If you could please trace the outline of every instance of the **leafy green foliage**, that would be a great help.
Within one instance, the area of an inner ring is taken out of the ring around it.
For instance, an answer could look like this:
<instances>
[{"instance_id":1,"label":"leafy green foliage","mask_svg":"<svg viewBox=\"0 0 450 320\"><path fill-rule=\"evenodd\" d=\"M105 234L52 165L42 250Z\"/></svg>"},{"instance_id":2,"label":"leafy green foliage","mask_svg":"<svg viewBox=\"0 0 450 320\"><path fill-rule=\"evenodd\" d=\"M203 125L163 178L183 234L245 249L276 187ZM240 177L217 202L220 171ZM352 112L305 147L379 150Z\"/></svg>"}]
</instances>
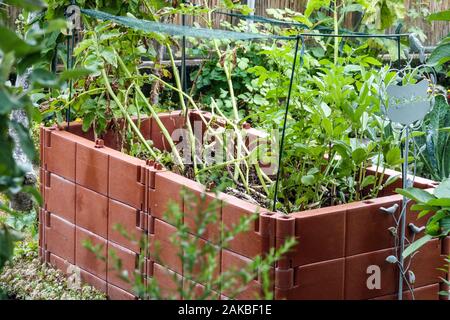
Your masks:
<instances>
[{"instance_id":1,"label":"leafy green foliage","mask_svg":"<svg viewBox=\"0 0 450 320\"><path fill-rule=\"evenodd\" d=\"M424 190L411 187L404 189L396 189L396 192L416 202L411 208L412 210L419 211L418 218L431 214L431 215L426 224L426 235L413 243L405 249L403 255L405 258L435 237L446 237L450 232L450 179L445 179L435 189L433 194Z\"/></svg>"},{"instance_id":2,"label":"leafy green foliage","mask_svg":"<svg viewBox=\"0 0 450 320\"><path fill-rule=\"evenodd\" d=\"M450 176L450 108L444 96L440 95L436 97L434 106L431 112L425 118L421 130L422 134L418 136L414 137L415 147L420 160L418 170L418 174L422 176L431 178L437 181L441 181Z\"/></svg>"}]
</instances>

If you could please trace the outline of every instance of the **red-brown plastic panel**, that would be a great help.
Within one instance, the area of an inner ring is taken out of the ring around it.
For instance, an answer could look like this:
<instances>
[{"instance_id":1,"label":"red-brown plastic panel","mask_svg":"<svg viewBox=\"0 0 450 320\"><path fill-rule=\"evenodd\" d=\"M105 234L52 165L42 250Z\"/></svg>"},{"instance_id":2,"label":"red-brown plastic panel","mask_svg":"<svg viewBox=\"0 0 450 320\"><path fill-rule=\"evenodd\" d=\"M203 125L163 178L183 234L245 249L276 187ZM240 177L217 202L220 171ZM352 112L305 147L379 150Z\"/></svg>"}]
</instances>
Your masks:
<instances>
[{"instance_id":1,"label":"red-brown plastic panel","mask_svg":"<svg viewBox=\"0 0 450 320\"><path fill-rule=\"evenodd\" d=\"M182 197L180 193L184 186L183 182L187 182L188 179L176 174L169 172L157 172L155 175L155 189L149 189L149 212L152 216L162 220L167 221L166 213L167 213L169 202L178 203L180 210L182 210L183 206Z\"/></svg>"},{"instance_id":2,"label":"red-brown plastic panel","mask_svg":"<svg viewBox=\"0 0 450 320\"><path fill-rule=\"evenodd\" d=\"M411 294L410 290L404 291L403 296L403 300L413 300L413 295L415 300L439 300L439 284L432 284L427 286L414 288L414 295ZM374 298L371 300L398 300L398 294L393 294Z\"/></svg>"},{"instance_id":3,"label":"red-brown plastic panel","mask_svg":"<svg viewBox=\"0 0 450 320\"><path fill-rule=\"evenodd\" d=\"M76 154L76 183L106 196L108 195L108 154L95 147L93 142L87 142L85 143L77 143Z\"/></svg>"},{"instance_id":4,"label":"red-brown plastic panel","mask_svg":"<svg viewBox=\"0 0 450 320\"><path fill-rule=\"evenodd\" d=\"M190 188L193 193L193 198L189 197L188 199L196 199L192 201L184 201L184 222L189 228L190 232L199 236L204 239L215 243L219 243L220 239L221 211L221 201L215 195L206 193L202 190L197 190ZM201 235L199 233L199 228L201 224L205 228ZM214 208L217 210L212 210Z\"/></svg>"},{"instance_id":5,"label":"red-brown plastic panel","mask_svg":"<svg viewBox=\"0 0 450 320\"><path fill-rule=\"evenodd\" d=\"M73 223L75 222L75 184L54 174L47 172L46 184L45 188L47 191L44 198L44 203L45 209L53 214L57 215L70 222Z\"/></svg>"},{"instance_id":6,"label":"red-brown plastic panel","mask_svg":"<svg viewBox=\"0 0 450 320\"><path fill-rule=\"evenodd\" d=\"M228 272L233 275L232 278L235 282L235 283L232 287L227 289L223 288L221 293L229 297L233 297L239 300L249 300L260 299L263 294L261 283L256 280L252 280L248 283L243 283L241 278L239 277L238 272L248 267L252 261L248 258L226 249L222 249L221 273Z\"/></svg>"},{"instance_id":7,"label":"red-brown plastic panel","mask_svg":"<svg viewBox=\"0 0 450 320\"><path fill-rule=\"evenodd\" d=\"M248 231L238 233L227 245L228 249L246 257L251 258L262 254L262 251L264 247L264 241L259 231L259 213L262 210L257 206L243 200L223 194L220 198L223 200L222 211L222 220L225 232L233 230L240 222L241 217L248 217L252 215L257 215L258 218L249 225Z\"/></svg>"},{"instance_id":8,"label":"red-brown plastic panel","mask_svg":"<svg viewBox=\"0 0 450 320\"><path fill-rule=\"evenodd\" d=\"M345 239L345 224L346 208L342 205L329 208L324 208L296 213L290 215L295 217L295 235L298 240L296 245L288 255L291 258L293 267L324 261L331 260L344 257ZM279 240L280 234L277 230L277 237ZM277 239L277 246L280 241Z\"/></svg>"},{"instance_id":9,"label":"red-brown plastic panel","mask_svg":"<svg viewBox=\"0 0 450 320\"><path fill-rule=\"evenodd\" d=\"M75 261L74 255L75 233L75 226L69 222L55 215L49 214L46 219L45 236L46 250L68 261L73 264Z\"/></svg>"},{"instance_id":10,"label":"red-brown plastic panel","mask_svg":"<svg viewBox=\"0 0 450 320\"><path fill-rule=\"evenodd\" d=\"M77 185L76 188L76 225L81 227L102 237L107 239L108 211L108 198L99 193L92 191L81 186Z\"/></svg>"},{"instance_id":11,"label":"red-brown plastic panel","mask_svg":"<svg viewBox=\"0 0 450 320\"><path fill-rule=\"evenodd\" d=\"M137 253L140 253L139 242L144 233L142 229L137 226L140 219L140 211L134 208L109 198L109 207L108 230L108 240L112 241L124 247ZM123 235L118 228L123 228L126 234Z\"/></svg>"},{"instance_id":12,"label":"red-brown plastic panel","mask_svg":"<svg viewBox=\"0 0 450 320\"><path fill-rule=\"evenodd\" d=\"M141 171L141 166L145 165L145 162L132 158L134 157L127 156L118 152L110 152L109 167L109 197L124 203L137 209L144 210L144 197L145 189L140 177Z\"/></svg>"},{"instance_id":13,"label":"red-brown plastic panel","mask_svg":"<svg viewBox=\"0 0 450 320\"><path fill-rule=\"evenodd\" d=\"M86 241L89 241L92 246L101 248L99 254L105 259L107 259L107 242L105 239L98 236L88 231L78 227L76 227L76 244L75 248L76 254L75 260L77 265L82 268L100 278L103 280L106 280L107 263L82 244Z\"/></svg>"},{"instance_id":14,"label":"red-brown plastic panel","mask_svg":"<svg viewBox=\"0 0 450 320\"><path fill-rule=\"evenodd\" d=\"M71 265L68 261L52 253L50 253L49 262L52 266L66 274L67 274L69 270L69 266Z\"/></svg>"},{"instance_id":15,"label":"red-brown plastic panel","mask_svg":"<svg viewBox=\"0 0 450 320\"><path fill-rule=\"evenodd\" d=\"M184 279L183 282L183 291L188 294L190 299L213 300L219 300L220 296L217 292L212 290L206 291L205 286L202 285L198 283L188 280Z\"/></svg>"},{"instance_id":16,"label":"red-brown plastic panel","mask_svg":"<svg viewBox=\"0 0 450 320\"><path fill-rule=\"evenodd\" d=\"M44 162L43 166L45 170L51 172L71 181L75 181L75 147L76 143L72 140L72 135L66 132L57 130L53 130L46 128L48 129L44 129L45 134L44 141L45 144L44 149Z\"/></svg>"},{"instance_id":17,"label":"red-brown plastic panel","mask_svg":"<svg viewBox=\"0 0 450 320\"><path fill-rule=\"evenodd\" d=\"M109 283L107 285L107 292L109 300L136 300L136 296L120 288Z\"/></svg>"},{"instance_id":18,"label":"red-brown plastic panel","mask_svg":"<svg viewBox=\"0 0 450 320\"><path fill-rule=\"evenodd\" d=\"M87 283L98 290L105 293L107 292L107 285L106 281L101 279L90 273L82 269L78 269L80 270L80 275L82 282Z\"/></svg>"},{"instance_id":19,"label":"red-brown plastic panel","mask_svg":"<svg viewBox=\"0 0 450 320\"><path fill-rule=\"evenodd\" d=\"M183 285L183 280L182 276L162 266L157 263L152 263L152 269L153 278L155 279L159 289L160 289L161 299L179 299L181 298L180 294L180 290Z\"/></svg>"},{"instance_id":20,"label":"red-brown plastic panel","mask_svg":"<svg viewBox=\"0 0 450 320\"><path fill-rule=\"evenodd\" d=\"M111 242L108 242L108 262L107 281L112 284L128 292L132 293L132 288L135 282L135 276L138 266L138 255L134 252ZM123 272L126 272L128 279L124 279L121 277ZM121 268L118 268L120 264Z\"/></svg>"},{"instance_id":21,"label":"red-brown plastic panel","mask_svg":"<svg viewBox=\"0 0 450 320\"><path fill-rule=\"evenodd\" d=\"M275 286L275 299L300 300L342 300L344 297L344 258L300 266L294 269L294 286L290 289L281 289Z\"/></svg>"},{"instance_id":22,"label":"red-brown plastic panel","mask_svg":"<svg viewBox=\"0 0 450 320\"><path fill-rule=\"evenodd\" d=\"M401 196L393 196L355 203L347 210L346 231L346 256L349 256L383 249L390 248L394 245L394 238L388 229L396 224L392 216L381 211L380 207L388 208L396 204L399 206L396 213L397 218L401 210Z\"/></svg>"},{"instance_id":23,"label":"red-brown plastic panel","mask_svg":"<svg viewBox=\"0 0 450 320\"><path fill-rule=\"evenodd\" d=\"M149 255L152 261L156 262L160 265L168 268L176 272L181 275L183 274L182 266L182 262L180 256L182 249L174 244L171 239L171 236L177 233L177 229L173 226L163 221L158 219L154 219L153 224L153 234L149 234Z\"/></svg>"},{"instance_id":24,"label":"red-brown plastic panel","mask_svg":"<svg viewBox=\"0 0 450 320\"><path fill-rule=\"evenodd\" d=\"M197 236L189 235L189 243L194 244L197 249L197 255L195 261L191 267L188 262L185 262L183 271L182 275L186 278L194 279L193 280L202 284L205 284L204 281L209 281L209 279L205 280L205 276L204 271L206 268L210 268L214 267L213 275L213 279L218 279L221 271L221 251L220 247L211 242L205 240ZM210 259L214 258L214 264Z\"/></svg>"},{"instance_id":25,"label":"red-brown plastic panel","mask_svg":"<svg viewBox=\"0 0 450 320\"><path fill-rule=\"evenodd\" d=\"M179 134L172 136L175 130L183 128L185 121L184 117L180 116L180 112L176 112L168 113L162 113L158 114L159 117L164 126L172 137L172 138L177 143ZM160 150L170 151L171 149L167 140L162 133L162 132L155 119L152 118L151 129L151 140L153 141L153 145Z\"/></svg>"},{"instance_id":26,"label":"red-brown plastic panel","mask_svg":"<svg viewBox=\"0 0 450 320\"><path fill-rule=\"evenodd\" d=\"M387 262L386 258L390 255L394 254L393 249L385 249L377 251L358 255L346 258L345 295L345 299L368 299L392 294L397 291L399 270L396 265ZM439 281L439 276L442 276L441 272L437 270L441 265L441 259L440 255L441 247L439 240L433 240L421 248L420 252L414 256L410 268L414 273L416 279L415 286L419 287L435 283ZM380 268L381 282L380 289L369 289L367 285L368 278L374 273L367 270L371 266L377 266ZM406 260L406 265L410 262Z\"/></svg>"}]
</instances>

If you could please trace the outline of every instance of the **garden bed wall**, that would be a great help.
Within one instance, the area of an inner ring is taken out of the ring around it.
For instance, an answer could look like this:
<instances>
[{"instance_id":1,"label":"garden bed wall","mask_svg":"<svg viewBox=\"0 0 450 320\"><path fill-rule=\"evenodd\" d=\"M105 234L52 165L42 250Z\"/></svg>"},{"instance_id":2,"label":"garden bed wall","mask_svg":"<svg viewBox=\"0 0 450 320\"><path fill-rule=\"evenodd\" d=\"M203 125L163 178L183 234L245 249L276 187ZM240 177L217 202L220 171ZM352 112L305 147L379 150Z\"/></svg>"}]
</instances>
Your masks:
<instances>
[{"instance_id":1,"label":"garden bed wall","mask_svg":"<svg viewBox=\"0 0 450 320\"><path fill-rule=\"evenodd\" d=\"M175 294L177 285L188 286L191 280L185 279L178 252L168 238L177 230L165 217L168 201L176 201L184 213L184 224L188 226L192 236L197 238L193 214L179 192L184 188L199 196L206 191L202 185L172 172L157 169L148 162L131 157L115 150L120 143L113 131L106 135L103 142L94 143L92 132L82 133L80 123L72 123L68 131L52 128L41 128L41 191L44 201L39 217L40 235L40 254L45 261L68 273L77 265L82 279L108 294L111 299L135 299L131 285L120 278L111 261L110 250L114 251L131 275L138 266L138 257L143 249L113 228L120 223L133 238L148 237L150 249L145 253L145 263L139 272L144 282L152 276L157 280L164 295ZM387 229L394 224L392 217L381 212L379 207L388 207L396 203L401 204L401 197L387 190L382 198L284 215L271 212L230 195L206 193L209 199L217 198L221 204L216 217L227 228L231 228L242 217L257 213L258 217L249 231L240 234L218 253L219 273L230 269L243 267L256 256L266 254L271 247L280 246L288 237L295 236L298 242L294 249L275 266L272 273L274 298L279 299L394 299L398 281L398 269L384 260L393 253L394 238ZM414 257L411 267L416 276L415 299L439 299L438 291L445 289L439 278L448 276L435 268L444 266L443 256L450 254L450 240L433 240ZM152 139L157 147L163 149L167 144L153 119L145 119L140 126L145 139ZM236 299L252 299L262 294L261 280L256 277ZM372 265L380 266L381 274L381 288L369 290L366 284L369 275L367 268ZM169 132L184 125L184 118L178 113L160 115ZM200 241L220 242L219 226L208 226ZM103 248L104 261L99 259L82 244L87 239ZM416 179L416 187L433 188L434 182L424 179ZM408 221L420 226L426 223L424 219L416 221L416 214L407 210ZM228 292L217 287L217 297L226 299ZM196 292L201 294L203 285L196 282ZM199 118L194 112L190 120ZM400 173L388 171L387 176ZM159 247L158 254L154 250L156 243ZM411 297L409 293L405 293L405 300Z\"/></svg>"}]
</instances>

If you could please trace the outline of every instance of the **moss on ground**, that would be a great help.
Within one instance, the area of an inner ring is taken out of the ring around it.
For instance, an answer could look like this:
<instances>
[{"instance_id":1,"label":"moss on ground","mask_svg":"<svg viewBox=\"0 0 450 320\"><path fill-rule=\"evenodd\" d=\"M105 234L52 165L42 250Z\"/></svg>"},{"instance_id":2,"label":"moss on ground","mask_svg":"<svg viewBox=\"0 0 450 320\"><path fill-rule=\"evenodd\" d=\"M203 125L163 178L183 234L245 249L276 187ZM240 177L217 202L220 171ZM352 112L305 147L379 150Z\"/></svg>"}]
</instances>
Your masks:
<instances>
[{"instance_id":1,"label":"moss on ground","mask_svg":"<svg viewBox=\"0 0 450 320\"><path fill-rule=\"evenodd\" d=\"M88 285L84 285L80 288L72 288L68 286L68 282L64 273L40 262L38 255L38 246L36 240L27 240L18 244L15 253L13 260L5 266L4 270L0 274L0 290L6 292L9 297L13 299L36 300L103 300L107 298L105 294Z\"/></svg>"}]
</instances>

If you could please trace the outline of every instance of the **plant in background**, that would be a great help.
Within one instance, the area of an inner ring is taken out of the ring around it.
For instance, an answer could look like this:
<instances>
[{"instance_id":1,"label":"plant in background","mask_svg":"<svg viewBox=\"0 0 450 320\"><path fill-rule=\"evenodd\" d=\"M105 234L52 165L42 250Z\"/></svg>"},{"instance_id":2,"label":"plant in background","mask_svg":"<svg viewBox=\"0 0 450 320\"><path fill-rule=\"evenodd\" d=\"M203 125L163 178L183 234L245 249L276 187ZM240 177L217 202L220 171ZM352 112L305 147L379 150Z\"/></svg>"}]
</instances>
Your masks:
<instances>
[{"instance_id":1,"label":"plant in background","mask_svg":"<svg viewBox=\"0 0 450 320\"><path fill-rule=\"evenodd\" d=\"M450 107L447 102L445 96L439 95L435 99L435 103L432 110L425 118L420 131L415 134L414 141L415 147L417 150L417 155L420 161L418 161L419 166L418 171L418 175L438 181L442 181L447 178L450 178Z\"/></svg>"},{"instance_id":2,"label":"plant in background","mask_svg":"<svg viewBox=\"0 0 450 320\"><path fill-rule=\"evenodd\" d=\"M440 71L444 73L448 77L450 73L449 69L445 67L448 67L450 59L450 37L448 34L447 37L443 38L435 49L431 54L427 62L428 64L436 67ZM450 21L450 10L446 10L429 15L428 18L429 21Z\"/></svg>"}]
</instances>

